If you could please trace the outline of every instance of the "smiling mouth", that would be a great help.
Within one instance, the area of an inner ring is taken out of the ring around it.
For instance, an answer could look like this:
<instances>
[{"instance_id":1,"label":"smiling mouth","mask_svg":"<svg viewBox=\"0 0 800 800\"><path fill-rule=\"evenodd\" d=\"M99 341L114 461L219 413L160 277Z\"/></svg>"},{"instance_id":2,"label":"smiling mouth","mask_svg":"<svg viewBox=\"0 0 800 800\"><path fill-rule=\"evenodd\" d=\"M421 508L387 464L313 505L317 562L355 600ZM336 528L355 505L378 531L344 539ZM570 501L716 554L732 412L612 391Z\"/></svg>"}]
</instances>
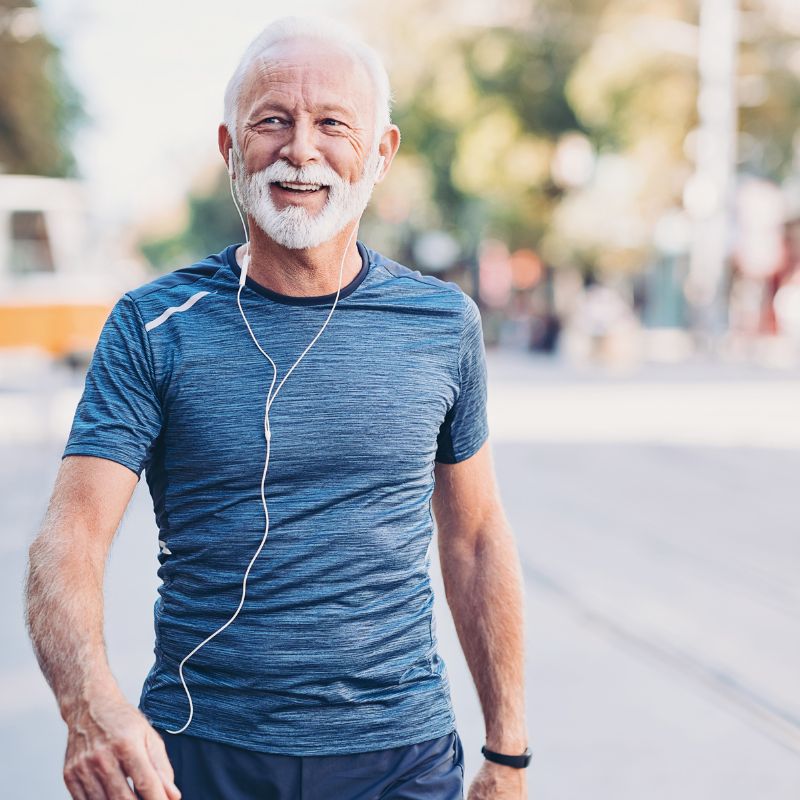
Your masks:
<instances>
[{"instance_id":1,"label":"smiling mouth","mask_svg":"<svg viewBox=\"0 0 800 800\"><path fill-rule=\"evenodd\" d=\"M327 186L320 184L289 182L273 182L271 185L279 188L285 191L291 192L299 194L304 193L308 194L316 192L327 187Z\"/></svg>"}]
</instances>

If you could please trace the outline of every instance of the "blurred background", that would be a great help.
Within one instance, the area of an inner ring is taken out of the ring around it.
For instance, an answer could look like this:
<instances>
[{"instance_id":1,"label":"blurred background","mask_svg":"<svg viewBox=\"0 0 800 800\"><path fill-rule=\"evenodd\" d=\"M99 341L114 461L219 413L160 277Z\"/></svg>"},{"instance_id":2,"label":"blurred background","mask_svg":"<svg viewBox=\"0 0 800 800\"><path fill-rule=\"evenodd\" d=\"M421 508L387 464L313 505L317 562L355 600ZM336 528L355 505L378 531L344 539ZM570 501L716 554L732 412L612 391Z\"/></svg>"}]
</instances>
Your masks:
<instances>
[{"instance_id":1,"label":"blurred background","mask_svg":"<svg viewBox=\"0 0 800 800\"><path fill-rule=\"evenodd\" d=\"M501 492L519 544L528 593L528 716L534 760L528 776L535 800L792 799L800 797L800 548L797 517L800 435L800 10L797 0L406 0L380 5L362 0L297 1L291 13L333 16L352 26L382 53L391 76L402 145L388 178L376 189L359 238L401 263L459 284L481 307L489 369L490 430ZM66 798L60 778L66 731L28 644L22 621L22 583L28 546L40 524L99 328L117 297L128 289L243 239L216 142L225 84L252 36L287 9L273 0L229 0L225 5L146 0L124 5L91 0L0 1L0 495L5 522L0 540L4 646L0 653L0 778L14 797ZM152 604L156 597L157 533L146 487L139 486L112 552L107 581L107 635L112 669L134 703L152 659ZM481 764L481 716L436 570L437 625L471 777Z\"/></svg>"}]
</instances>

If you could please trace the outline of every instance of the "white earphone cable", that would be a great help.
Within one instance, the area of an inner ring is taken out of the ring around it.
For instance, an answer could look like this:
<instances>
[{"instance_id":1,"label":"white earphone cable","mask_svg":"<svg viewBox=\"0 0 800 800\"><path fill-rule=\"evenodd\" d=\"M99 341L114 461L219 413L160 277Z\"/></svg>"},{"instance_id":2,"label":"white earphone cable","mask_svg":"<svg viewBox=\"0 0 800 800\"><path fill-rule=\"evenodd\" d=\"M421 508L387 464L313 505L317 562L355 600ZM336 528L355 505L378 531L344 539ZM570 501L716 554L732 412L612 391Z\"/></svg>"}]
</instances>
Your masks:
<instances>
[{"instance_id":1,"label":"white earphone cable","mask_svg":"<svg viewBox=\"0 0 800 800\"><path fill-rule=\"evenodd\" d=\"M171 734L180 734L188 728L193 718L193 702L185 680L183 670L185 663L205 645L234 622L241 610L246 599L247 582L251 569L259 556L266 542L269 531L269 514L265 494L265 483L270 457L271 432L269 422L269 411L275 398L289 376L321 335L332 316L340 295L344 264L348 250L358 226L354 226L344 250L340 266L338 286L333 305L323 325L286 374L273 394L272 392L277 376L277 366L270 356L260 345L243 310L241 302L241 293L246 281L246 276L250 258L250 242L246 224L233 192L232 171L229 165L229 178L231 195L243 226L246 242L246 247L237 295L237 305L249 333L254 343L263 356L267 358L273 367L273 377L265 404L264 433L266 444L266 453L260 486L261 501L265 516L265 529L260 543L249 563L243 577L241 597L237 609L227 621L199 644L179 663L179 676L189 703L189 719L179 730L165 730Z\"/></svg>"}]
</instances>

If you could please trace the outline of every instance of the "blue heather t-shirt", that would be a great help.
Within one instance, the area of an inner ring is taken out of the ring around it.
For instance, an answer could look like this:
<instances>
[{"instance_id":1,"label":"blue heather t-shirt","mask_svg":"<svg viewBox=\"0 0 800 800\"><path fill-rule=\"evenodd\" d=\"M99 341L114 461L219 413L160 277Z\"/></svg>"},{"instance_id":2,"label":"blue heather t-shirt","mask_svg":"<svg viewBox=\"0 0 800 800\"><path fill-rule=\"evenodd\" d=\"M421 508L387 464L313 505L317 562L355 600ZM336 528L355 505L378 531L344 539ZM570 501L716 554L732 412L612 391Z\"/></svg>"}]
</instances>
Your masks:
<instances>
[{"instance_id":1,"label":"blue heather t-shirt","mask_svg":"<svg viewBox=\"0 0 800 800\"><path fill-rule=\"evenodd\" d=\"M271 449L265 491L270 521L267 541L249 575L245 605L234 622L197 652L183 668L195 710L186 734L266 752L302 755L342 754L401 746L445 735L456 727L445 665L438 654L429 574L435 461L451 464L471 457L487 439L485 355L478 307L458 286L400 265L359 243L362 270L342 291L330 322L278 393L270 409ZM182 658L232 616L240 600L244 573L264 534L265 517L259 491L265 459L264 408L274 369L251 340L236 304L239 270L233 245L187 268L174 271L124 295L115 305L100 336L64 455L88 455L114 460L139 475L145 469L159 531L159 598L155 604L155 662L143 686L139 707L155 727L178 730L189 717L189 705L177 671ZM248 278L241 302L258 341L278 366L276 387L324 323L336 296L291 297L272 292Z\"/></svg>"}]
</instances>

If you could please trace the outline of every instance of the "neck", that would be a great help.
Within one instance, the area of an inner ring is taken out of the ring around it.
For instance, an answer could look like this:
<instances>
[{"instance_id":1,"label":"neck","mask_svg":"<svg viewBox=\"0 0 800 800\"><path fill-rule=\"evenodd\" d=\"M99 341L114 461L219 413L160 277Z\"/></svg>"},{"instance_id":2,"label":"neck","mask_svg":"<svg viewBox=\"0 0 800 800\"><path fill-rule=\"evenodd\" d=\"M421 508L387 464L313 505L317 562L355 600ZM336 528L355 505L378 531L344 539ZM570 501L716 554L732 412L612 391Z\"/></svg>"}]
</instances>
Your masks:
<instances>
[{"instance_id":1,"label":"neck","mask_svg":"<svg viewBox=\"0 0 800 800\"><path fill-rule=\"evenodd\" d=\"M339 283L340 269L342 269L341 288L345 287L355 278L362 266L362 260L356 244L358 220L351 222L331 239L317 247L299 250L288 249L270 239L248 216L248 223L251 232L248 276L262 286L275 292L289 296L318 296L336 293ZM236 252L237 263L241 266L245 250L243 245Z\"/></svg>"}]
</instances>

